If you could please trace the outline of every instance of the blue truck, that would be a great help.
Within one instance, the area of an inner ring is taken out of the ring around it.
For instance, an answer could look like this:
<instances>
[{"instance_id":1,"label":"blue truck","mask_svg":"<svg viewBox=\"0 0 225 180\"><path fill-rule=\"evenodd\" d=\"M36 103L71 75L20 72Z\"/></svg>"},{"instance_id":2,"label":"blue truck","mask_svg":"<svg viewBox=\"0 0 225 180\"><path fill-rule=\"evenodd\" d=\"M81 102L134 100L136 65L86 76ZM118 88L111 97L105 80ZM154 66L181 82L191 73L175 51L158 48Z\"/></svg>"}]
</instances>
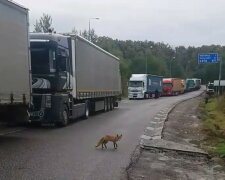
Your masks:
<instances>
[{"instance_id":1,"label":"blue truck","mask_svg":"<svg viewBox=\"0 0 225 180\"><path fill-rule=\"evenodd\" d=\"M163 77L162 76L147 74L132 74L132 75L129 80L128 89L128 98L131 99L146 99L151 98L156 96L160 97L162 93L162 81Z\"/></svg>"}]
</instances>

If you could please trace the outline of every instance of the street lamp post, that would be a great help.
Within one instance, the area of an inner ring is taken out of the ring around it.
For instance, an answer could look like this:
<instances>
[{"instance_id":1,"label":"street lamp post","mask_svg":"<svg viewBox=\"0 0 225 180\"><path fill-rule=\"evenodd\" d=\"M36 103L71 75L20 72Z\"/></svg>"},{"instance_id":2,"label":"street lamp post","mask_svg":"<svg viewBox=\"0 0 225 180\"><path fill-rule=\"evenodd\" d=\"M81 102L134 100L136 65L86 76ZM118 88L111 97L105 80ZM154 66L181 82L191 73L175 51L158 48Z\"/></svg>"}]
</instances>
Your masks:
<instances>
[{"instance_id":1,"label":"street lamp post","mask_svg":"<svg viewBox=\"0 0 225 180\"><path fill-rule=\"evenodd\" d=\"M145 65L146 71L145 69L146 73L147 74L148 74L148 70L147 59L147 54L145 52L145 62L146 60ZM150 50L154 47L150 46Z\"/></svg>"},{"instance_id":2,"label":"street lamp post","mask_svg":"<svg viewBox=\"0 0 225 180\"><path fill-rule=\"evenodd\" d=\"M88 34L88 38L91 42L91 34L90 36L91 32L90 34L91 28L91 21L92 19L99 20L101 18L96 17L94 18L89 18L89 29Z\"/></svg>"},{"instance_id":3,"label":"street lamp post","mask_svg":"<svg viewBox=\"0 0 225 180\"><path fill-rule=\"evenodd\" d=\"M175 58L174 56L170 61L170 76L172 79L172 61L176 59Z\"/></svg>"}]
</instances>

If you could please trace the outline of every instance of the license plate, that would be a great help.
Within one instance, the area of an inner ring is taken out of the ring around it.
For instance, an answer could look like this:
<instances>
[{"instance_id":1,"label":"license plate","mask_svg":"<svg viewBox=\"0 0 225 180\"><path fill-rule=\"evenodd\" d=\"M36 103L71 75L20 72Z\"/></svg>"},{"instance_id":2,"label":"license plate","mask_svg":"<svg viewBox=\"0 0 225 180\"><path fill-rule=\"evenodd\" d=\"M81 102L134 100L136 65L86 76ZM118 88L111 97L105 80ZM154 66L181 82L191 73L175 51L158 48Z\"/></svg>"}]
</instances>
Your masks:
<instances>
[{"instance_id":1,"label":"license plate","mask_svg":"<svg viewBox=\"0 0 225 180\"><path fill-rule=\"evenodd\" d=\"M30 112L30 116L37 117L38 116L39 117L43 117L44 116L44 112L45 111L42 110L38 111Z\"/></svg>"}]
</instances>

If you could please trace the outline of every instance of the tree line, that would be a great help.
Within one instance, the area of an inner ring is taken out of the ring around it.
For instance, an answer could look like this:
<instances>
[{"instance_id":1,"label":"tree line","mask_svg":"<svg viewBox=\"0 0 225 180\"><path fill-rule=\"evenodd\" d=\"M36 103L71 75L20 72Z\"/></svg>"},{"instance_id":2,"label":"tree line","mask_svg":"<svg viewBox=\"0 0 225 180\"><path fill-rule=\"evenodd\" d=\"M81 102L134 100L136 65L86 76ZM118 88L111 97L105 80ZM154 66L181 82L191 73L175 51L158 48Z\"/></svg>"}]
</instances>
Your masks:
<instances>
[{"instance_id":1,"label":"tree line","mask_svg":"<svg viewBox=\"0 0 225 180\"><path fill-rule=\"evenodd\" d=\"M189 78L198 78L202 79L202 83L206 83L213 80L218 79L219 73L219 63L213 64L197 64L197 58L199 53L212 53L210 52L218 53L222 62L225 57L225 46L215 45L196 47L188 46L190 47L178 46L173 48L168 44L162 42L144 41L137 41L127 40L125 41L103 36L99 36L95 33L94 29L91 29L90 34L87 30L79 31L74 27L71 32L82 36L87 39L89 39L95 44L99 46L103 49L107 51L120 58L120 68L122 81L122 85L123 95L126 96L127 94L127 83L131 75L137 73L147 73L156 75L160 75L164 77ZM43 14L39 21L38 19L34 27L34 32L46 32L50 29L55 29L52 26L52 19L50 15ZM222 67L222 75L221 79L225 79L225 72L223 72L223 69L225 69L225 63L223 63Z\"/></svg>"}]
</instances>

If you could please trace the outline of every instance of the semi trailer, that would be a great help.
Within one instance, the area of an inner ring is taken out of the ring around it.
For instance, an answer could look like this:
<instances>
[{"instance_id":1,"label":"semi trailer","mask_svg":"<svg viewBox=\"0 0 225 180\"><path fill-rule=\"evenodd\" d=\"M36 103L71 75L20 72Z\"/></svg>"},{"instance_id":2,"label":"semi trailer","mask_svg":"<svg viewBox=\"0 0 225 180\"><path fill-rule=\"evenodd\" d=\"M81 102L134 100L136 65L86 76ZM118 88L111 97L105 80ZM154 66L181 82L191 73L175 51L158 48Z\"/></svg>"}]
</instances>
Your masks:
<instances>
[{"instance_id":1,"label":"semi trailer","mask_svg":"<svg viewBox=\"0 0 225 180\"><path fill-rule=\"evenodd\" d=\"M11 1L5 0L0 0L0 39L0 85L1 83L0 92L0 121L5 121L9 123L16 122L20 122L28 119L28 115L27 111L31 103L31 92L32 90L31 85L30 62L29 42L28 17L28 9L25 8Z\"/></svg>"},{"instance_id":2,"label":"semi trailer","mask_svg":"<svg viewBox=\"0 0 225 180\"><path fill-rule=\"evenodd\" d=\"M163 78L163 94L164 96L173 95L183 94L184 92L185 87L184 82L184 80L179 78Z\"/></svg>"},{"instance_id":3,"label":"semi trailer","mask_svg":"<svg viewBox=\"0 0 225 180\"><path fill-rule=\"evenodd\" d=\"M66 126L70 119L75 119L80 117L87 118L90 113L102 110L107 111L111 110L118 105L118 98L121 93L121 79L119 65L119 58L116 57L80 36L66 34L68 35L49 33L30 33L31 57L32 83L32 91L33 106L29 109L30 115L29 122L53 123L62 126Z\"/></svg>"},{"instance_id":4,"label":"semi trailer","mask_svg":"<svg viewBox=\"0 0 225 180\"><path fill-rule=\"evenodd\" d=\"M128 89L128 98L131 99L142 99L151 98L156 95L154 94L157 92L161 97L162 91L162 76L153 75L149 74L132 74L129 80Z\"/></svg>"}]
</instances>

